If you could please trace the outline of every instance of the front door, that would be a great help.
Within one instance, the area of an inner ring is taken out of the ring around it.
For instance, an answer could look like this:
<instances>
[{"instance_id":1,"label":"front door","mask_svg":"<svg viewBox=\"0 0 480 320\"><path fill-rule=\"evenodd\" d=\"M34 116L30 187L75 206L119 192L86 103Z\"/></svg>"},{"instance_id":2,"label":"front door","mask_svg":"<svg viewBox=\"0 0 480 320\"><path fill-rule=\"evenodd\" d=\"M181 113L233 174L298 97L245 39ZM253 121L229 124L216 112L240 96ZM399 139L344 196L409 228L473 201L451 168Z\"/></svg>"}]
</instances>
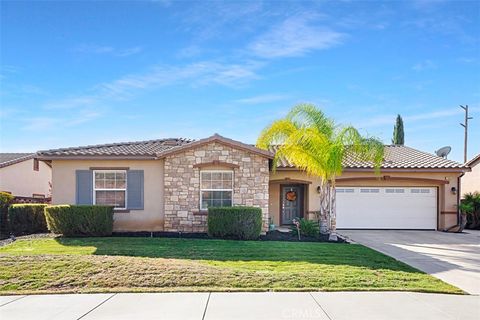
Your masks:
<instances>
[{"instance_id":1,"label":"front door","mask_svg":"<svg viewBox=\"0 0 480 320\"><path fill-rule=\"evenodd\" d=\"M292 224L293 219L299 217L303 216L303 185L282 185L281 188L281 221L280 221L282 225L288 224Z\"/></svg>"}]
</instances>

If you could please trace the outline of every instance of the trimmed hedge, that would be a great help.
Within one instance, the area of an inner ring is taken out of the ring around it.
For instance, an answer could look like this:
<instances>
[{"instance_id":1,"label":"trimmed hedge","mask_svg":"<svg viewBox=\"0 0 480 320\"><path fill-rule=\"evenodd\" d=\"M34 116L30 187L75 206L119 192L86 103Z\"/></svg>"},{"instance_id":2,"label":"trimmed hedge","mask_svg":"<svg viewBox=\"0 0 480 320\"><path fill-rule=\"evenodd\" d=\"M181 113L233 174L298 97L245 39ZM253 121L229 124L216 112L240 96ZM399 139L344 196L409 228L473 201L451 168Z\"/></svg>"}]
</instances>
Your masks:
<instances>
[{"instance_id":1,"label":"trimmed hedge","mask_svg":"<svg viewBox=\"0 0 480 320\"><path fill-rule=\"evenodd\" d=\"M91 205L57 205L45 207L45 212L48 228L51 232L61 234L65 236L108 236L112 234L113 224L113 207L109 206Z\"/></svg>"},{"instance_id":2,"label":"trimmed hedge","mask_svg":"<svg viewBox=\"0 0 480 320\"><path fill-rule=\"evenodd\" d=\"M232 238L246 240L250 240L257 239L260 235L262 228L262 212L260 208L254 207L214 207L208 208L208 234L213 237L224 238Z\"/></svg>"},{"instance_id":3,"label":"trimmed hedge","mask_svg":"<svg viewBox=\"0 0 480 320\"><path fill-rule=\"evenodd\" d=\"M9 233L8 214L8 208L14 199L14 198L11 194L4 192L0 192L0 239L7 237L8 237Z\"/></svg>"},{"instance_id":4,"label":"trimmed hedge","mask_svg":"<svg viewBox=\"0 0 480 320\"><path fill-rule=\"evenodd\" d=\"M43 233L48 232L44 211L46 204L12 204L8 210L8 217L10 226L10 230L16 235L27 234L39 233Z\"/></svg>"}]
</instances>

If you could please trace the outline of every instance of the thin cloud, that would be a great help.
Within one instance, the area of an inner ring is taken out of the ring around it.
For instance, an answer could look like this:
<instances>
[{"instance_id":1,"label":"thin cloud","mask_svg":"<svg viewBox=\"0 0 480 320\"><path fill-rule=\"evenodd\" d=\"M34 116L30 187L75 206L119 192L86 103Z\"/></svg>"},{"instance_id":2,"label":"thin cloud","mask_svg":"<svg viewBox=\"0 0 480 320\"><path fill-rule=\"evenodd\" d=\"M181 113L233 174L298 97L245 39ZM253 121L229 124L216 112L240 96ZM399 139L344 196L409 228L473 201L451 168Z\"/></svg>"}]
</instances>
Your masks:
<instances>
[{"instance_id":1,"label":"thin cloud","mask_svg":"<svg viewBox=\"0 0 480 320\"><path fill-rule=\"evenodd\" d=\"M111 82L101 84L97 87L102 92L102 96L126 98L138 91L184 83L188 84L195 87L213 84L218 84L223 86L234 87L245 85L248 81L259 78L256 72L262 65L254 62L242 64L225 64L208 61L185 65L180 67L164 66L158 66L153 68L148 72L141 74L137 74L127 75Z\"/></svg>"},{"instance_id":2,"label":"thin cloud","mask_svg":"<svg viewBox=\"0 0 480 320\"><path fill-rule=\"evenodd\" d=\"M272 94L266 94L264 95L260 95L252 97L235 100L235 102L243 104L263 104L275 102L284 100L289 98L290 97L286 95Z\"/></svg>"},{"instance_id":3,"label":"thin cloud","mask_svg":"<svg viewBox=\"0 0 480 320\"><path fill-rule=\"evenodd\" d=\"M59 100L47 102L42 107L47 110L60 109L68 109L81 108L86 106L90 106L97 103L99 98L94 96L79 96L75 97Z\"/></svg>"},{"instance_id":4,"label":"thin cloud","mask_svg":"<svg viewBox=\"0 0 480 320\"><path fill-rule=\"evenodd\" d=\"M137 54L143 51L143 48L139 46L121 49L110 46L99 45L95 44L81 44L73 49L74 52L86 54L91 54L104 55L106 54L119 57L125 57Z\"/></svg>"},{"instance_id":5,"label":"thin cloud","mask_svg":"<svg viewBox=\"0 0 480 320\"><path fill-rule=\"evenodd\" d=\"M292 57L301 56L313 51L327 49L338 45L342 43L347 35L337 32L325 27L313 26L314 15L301 15L288 18L280 24L274 27L269 31L259 37L247 47L253 55L264 58L269 58Z\"/></svg>"},{"instance_id":6,"label":"thin cloud","mask_svg":"<svg viewBox=\"0 0 480 320\"><path fill-rule=\"evenodd\" d=\"M461 115L463 112L463 110L459 108L449 108L451 109L446 109L429 112L423 113L414 114L402 116L403 119L406 124L409 122L420 122L424 120L430 120L451 117L457 115ZM395 120L396 114L390 114L388 115L381 115L376 117L370 118L361 122L361 127L367 128L368 127L378 127L391 124L393 125ZM477 111L476 107L470 108L471 112Z\"/></svg>"},{"instance_id":7,"label":"thin cloud","mask_svg":"<svg viewBox=\"0 0 480 320\"><path fill-rule=\"evenodd\" d=\"M205 61L177 67L175 66L159 66L153 67L147 72L126 75L112 81L99 84L90 89L91 93L87 94L69 97L53 101L47 101L42 107L47 110L64 109L83 109L95 107L114 101L130 99L135 95L147 90L181 84L197 87L211 85L215 84L230 87L240 87L249 83L249 81L259 78L256 71L262 67L262 64L255 62L249 62L241 64L228 64L209 61Z\"/></svg>"},{"instance_id":8,"label":"thin cloud","mask_svg":"<svg viewBox=\"0 0 480 320\"><path fill-rule=\"evenodd\" d=\"M44 131L62 128L74 127L75 126L86 123L98 118L104 114L98 111L82 110L78 113L73 114L71 113L64 117L58 117L52 116L48 117L44 116L40 117L27 118L23 120L25 124L21 129L28 131Z\"/></svg>"},{"instance_id":9,"label":"thin cloud","mask_svg":"<svg viewBox=\"0 0 480 320\"><path fill-rule=\"evenodd\" d=\"M432 61L427 59L414 65L412 68L415 71L423 71L427 70L436 69L437 67L436 63L435 63Z\"/></svg>"}]
</instances>

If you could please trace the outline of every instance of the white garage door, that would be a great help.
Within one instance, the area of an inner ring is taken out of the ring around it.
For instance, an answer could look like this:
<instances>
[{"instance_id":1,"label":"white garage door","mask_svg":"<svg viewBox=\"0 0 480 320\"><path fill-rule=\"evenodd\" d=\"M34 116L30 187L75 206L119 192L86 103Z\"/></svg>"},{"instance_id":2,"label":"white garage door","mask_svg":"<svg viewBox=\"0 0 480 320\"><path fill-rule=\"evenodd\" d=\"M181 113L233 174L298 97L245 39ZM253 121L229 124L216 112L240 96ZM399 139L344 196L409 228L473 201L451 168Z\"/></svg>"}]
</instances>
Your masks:
<instances>
[{"instance_id":1,"label":"white garage door","mask_svg":"<svg viewBox=\"0 0 480 320\"><path fill-rule=\"evenodd\" d=\"M336 192L337 198L337 228L353 229L436 229L437 224L437 201L436 188L376 187L338 187Z\"/></svg>"}]
</instances>

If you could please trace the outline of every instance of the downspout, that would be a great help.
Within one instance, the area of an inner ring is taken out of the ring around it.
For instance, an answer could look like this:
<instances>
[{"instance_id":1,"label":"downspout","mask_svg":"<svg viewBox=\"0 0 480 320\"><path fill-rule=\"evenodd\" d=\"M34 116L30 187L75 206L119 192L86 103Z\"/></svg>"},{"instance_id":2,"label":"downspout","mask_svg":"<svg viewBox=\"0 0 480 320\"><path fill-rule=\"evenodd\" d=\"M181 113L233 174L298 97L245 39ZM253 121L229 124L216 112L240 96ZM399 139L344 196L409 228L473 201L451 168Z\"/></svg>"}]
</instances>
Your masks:
<instances>
[{"instance_id":1,"label":"downspout","mask_svg":"<svg viewBox=\"0 0 480 320\"><path fill-rule=\"evenodd\" d=\"M463 172L457 179L457 186L458 190L457 195L457 225L460 225L461 221L461 216L459 207L461 199L461 179L465 174L465 172Z\"/></svg>"}]
</instances>

